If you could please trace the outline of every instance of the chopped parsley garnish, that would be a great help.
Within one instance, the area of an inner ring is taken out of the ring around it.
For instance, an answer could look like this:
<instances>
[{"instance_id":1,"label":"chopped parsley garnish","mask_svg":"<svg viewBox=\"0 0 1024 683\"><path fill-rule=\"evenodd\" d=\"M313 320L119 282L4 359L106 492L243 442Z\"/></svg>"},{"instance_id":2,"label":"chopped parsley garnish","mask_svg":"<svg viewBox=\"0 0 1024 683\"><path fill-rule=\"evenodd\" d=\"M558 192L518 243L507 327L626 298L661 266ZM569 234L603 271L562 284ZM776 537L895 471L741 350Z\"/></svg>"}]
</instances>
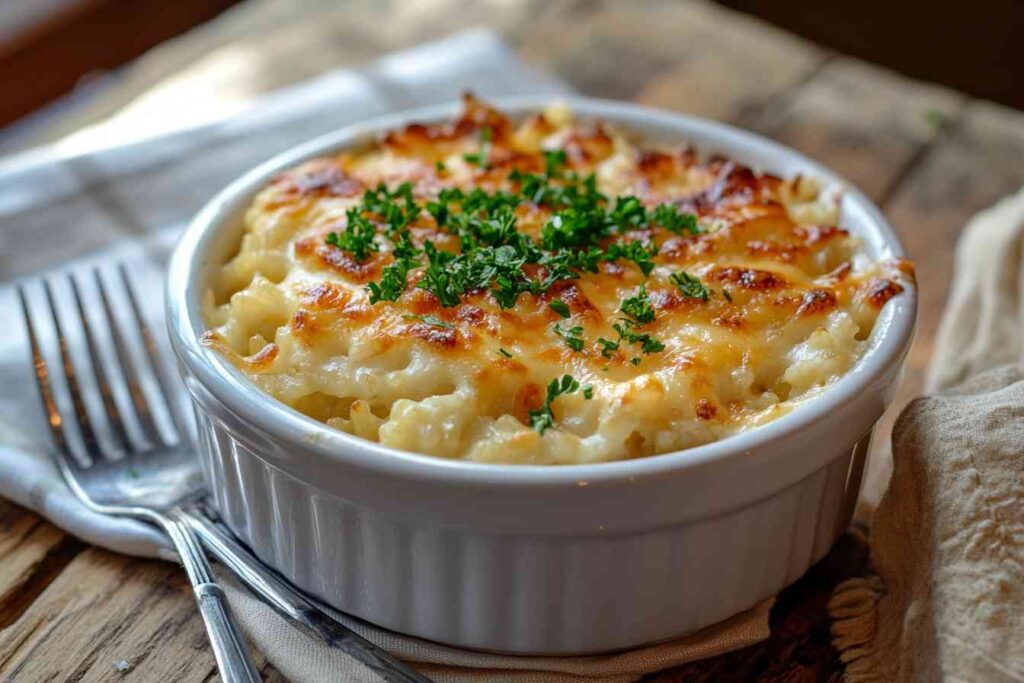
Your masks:
<instances>
[{"instance_id":1,"label":"chopped parsley garnish","mask_svg":"<svg viewBox=\"0 0 1024 683\"><path fill-rule=\"evenodd\" d=\"M647 213L646 209L639 199L633 196L621 196L617 198L614 207L610 214L611 222L621 229L628 229L641 227L647 223Z\"/></svg>"},{"instance_id":2,"label":"chopped parsley garnish","mask_svg":"<svg viewBox=\"0 0 1024 683\"><path fill-rule=\"evenodd\" d=\"M554 425L554 417L551 410L551 404L557 397L574 393L580 389L580 382L567 373L559 379L552 379L547 387L547 394L544 404L538 409L529 411L530 425L541 434ZM589 400L592 396L592 390L588 393L589 384L584 390L584 397Z\"/></svg>"},{"instance_id":3,"label":"chopped parsley garnish","mask_svg":"<svg viewBox=\"0 0 1024 683\"><path fill-rule=\"evenodd\" d=\"M374 304L380 301L396 301L406 289L409 264L407 260L400 260L382 269L380 282L370 282L367 286L370 304Z\"/></svg>"},{"instance_id":4,"label":"chopped parsley garnish","mask_svg":"<svg viewBox=\"0 0 1024 683\"><path fill-rule=\"evenodd\" d=\"M683 271L678 271L670 276L670 281L677 286L680 291L685 297L707 301L710 296L710 292L706 286L697 278Z\"/></svg>"},{"instance_id":5,"label":"chopped parsley garnish","mask_svg":"<svg viewBox=\"0 0 1024 683\"><path fill-rule=\"evenodd\" d=\"M616 260L620 258L633 261L641 271L645 277L653 270L654 264L652 259L656 252L651 250L643 243L637 240L633 240L629 242L618 242L610 245L603 257L606 260Z\"/></svg>"},{"instance_id":6,"label":"chopped parsley garnish","mask_svg":"<svg viewBox=\"0 0 1024 683\"><path fill-rule=\"evenodd\" d=\"M545 163L545 176L548 178L556 178L560 176L561 168L566 164L567 158L565 150L556 150L554 151L543 151Z\"/></svg>"},{"instance_id":7,"label":"chopped parsley garnish","mask_svg":"<svg viewBox=\"0 0 1024 683\"><path fill-rule=\"evenodd\" d=\"M601 337L596 341L601 348L602 357L609 358L620 348L620 342L606 339L606 338Z\"/></svg>"},{"instance_id":8,"label":"chopped parsley garnish","mask_svg":"<svg viewBox=\"0 0 1024 683\"><path fill-rule=\"evenodd\" d=\"M602 356L609 358L619 350L623 342L634 345L639 345L643 354L659 353L665 349L664 344L647 333L638 333L634 329L637 323L625 319L612 325L619 337L614 341L601 337L596 341L601 348Z\"/></svg>"},{"instance_id":9,"label":"chopped parsley garnish","mask_svg":"<svg viewBox=\"0 0 1024 683\"><path fill-rule=\"evenodd\" d=\"M695 235L700 233L696 215L689 213L681 213L676 205L672 204L662 204L656 207L652 215L653 222L676 234L682 234L685 232L692 235Z\"/></svg>"},{"instance_id":10,"label":"chopped parsley garnish","mask_svg":"<svg viewBox=\"0 0 1024 683\"><path fill-rule=\"evenodd\" d=\"M450 329L454 329L454 325L431 315L405 314L402 318L413 320L417 320L428 325L441 328Z\"/></svg>"},{"instance_id":11,"label":"chopped parsley garnish","mask_svg":"<svg viewBox=\"0 0 1024 683\"><path fill-rule=\"evenodd\" d=\"M641 351L645 354L656 353L664 350L664 344L654 338L648 333L639 333L634 331L634 322L624 319L621 323L614 323L613 327L619 335L618 344L625 342L631 344L637 344L641 346Z\"/></svg>"},{"instance_id":12,"label":"chopped parsley garnish","mask_svg":"<svg viewBox=\"0 0 1024 683\"><path fill-rule=\"evenodd\" d=\"M502 356L508 359L512 359L513 355L509 352L503 348L499 348L498 353Z\"/></svg>"},{"instance_id":13,"label":"chopped parsley garnish","mask_svg":"<svg viewBox=\"0 0 1024 683\"><path fill-rule=\"evenodd\" d=\"M370 221L361 215L357 209L350 209L347 213L347 224L345 230L341 232L330 232L327 236L325 242L329 245L351 253L357 261L364 261L370 253L379 251L379 246L375 241L376 229Z\"/></svg>"},{"instance_id":14,"label":"chopped parsley garnish","mask_svg":"<svg viewBox=\"0 0 1024 683\"><path fill-rule=\"evenodd\" d=\"M435 169L438 173L442 173L446 172L447 168L443 161L439 160L435 160Z\"/></svg>"},{"instance_id":15,"label":"chopped parsley garnish","mask_svg":"<svg viewBox=\"0 0 1024 683\"><path fill-rule=\"evenodd\" d=\"M727 302L732 303L733 299L729 289L725 288L722 289L722 294L724 298L725 298Z\"/></svg>"},{"instance_id":16,"label":"chopped parsley garnish","mask_svg":"<svg viewBox=\"0 0 1024 683\"><path fill-rule=\"evenodd\" d=\"M592 400L594 392L592 385L585 385L583 388L583 395L586 400Z\"/></svg>"},{"instance_id":17,"label":"chopped parsley garnish","mask_svg":"<svg viewBox=\"0 0 1024 683\"><path fill-rule=\"evenodd\" d=\"M644 324L652 322L655 317L655 311L646 291L645 285L641 284L636 294L622 301L619 310L634 319L637 323Z\"/></svg>"},{"instance_id":18,"label":"chopped parsley garnish","mask_svg":"<svg viewBox=\"0 0 1024 683\"><path fill-rule=\"evenodd\" d=\"M555 334L563 339L567 346L574 351L579 352L583 350L584 346L584 341L582 337L583 330L583 326L574 326L568 329L563 329L559 324L555 324L554 329Z\"/></svg>"},{"instance_id":19,"label":"chopped parsley garnish","mask_svg":"<svg viewBox=\"0 0 1024 683\"><path fill-rule=\"evenodd\" d=\"M391 241L393 261L382 268L379 280L367 284L371 304L397 300L409 286L410 272L417 269L416 287L431 292L443 308L458 306L463 296L488 293L502 309L514 308L521 294L541 295L558 281L576 279L584 273L599 273L601 262L632 261L646 278L653 270L659 246L651 239L626 239L626 232L658 226L676 233L699 233L694 214L682 213L674 204L662 204L650 210L634 195L609 198L598 191L594 173L583 177L567 168L566 150L543 151L544 173L509 172L512 190L443 188L432 198L417 203L412 183L404 183L391 190L383 183L365 191L361 203L348 211L346 230L329 234L325 241L362 261ZM412 243L410 229L425 214L458 240L458 251L439 250L427 239L421 248ZM517 208L524 204L542 207L551 212L536 237L518 231ZM653 321L654 312L641 285L640 293L622 302L622 311L637 325ZM479 130L480 149L464 157L485 168L489 162L493 132L488 126ZM571 317L568 305L558 299L548 305L563 318ZM691 283L673 280L685 292L699 293ZM445 170L443 161L435 162L438 172Z\"/></svg>"},{"instance_id":20,"label":"chopped parsley garnish","mask_svg":"<svg viewBox=\"0 0 1024 683\"><path fill-rule=\"evenodd\" d=\"M568 318L572 315L568 304L560 299L554 299L549 303L549 307L560 316L563 318Z\"/></svg>"}]
</instances>

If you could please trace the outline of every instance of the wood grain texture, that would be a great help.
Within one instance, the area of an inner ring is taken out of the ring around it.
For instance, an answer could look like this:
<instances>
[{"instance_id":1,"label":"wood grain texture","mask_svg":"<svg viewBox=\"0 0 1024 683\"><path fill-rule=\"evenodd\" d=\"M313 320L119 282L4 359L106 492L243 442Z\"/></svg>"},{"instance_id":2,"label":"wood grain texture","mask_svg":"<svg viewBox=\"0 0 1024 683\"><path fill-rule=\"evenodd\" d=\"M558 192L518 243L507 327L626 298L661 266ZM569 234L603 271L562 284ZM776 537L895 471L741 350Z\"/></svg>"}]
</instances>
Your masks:
<instances>
[{"instance_id":1,"label":"wood grain texture","mask_svg":"<svg viewBox=\"0 0 1024 683\"><path fill-rule=\"evenodd\" d=\"M0 596L0 630L10 627L85 546L82 542L70 537L26 510L0 499Z\"/></svg>"},{"instance_id":2,"label":"wood grain texture","mask_svg":"<svg viewBox=\"0 0 1024 683\"><path fill-rule=\"evenodd\" d=\"M588 95L627 99L740 124L795 147L843 173L882 205L918 265L921 299L920 327L898 404L919 391L952 268L953 246L964 223L973 213L1024 184L1024 114L969 99L956 92L912 80L826 51L757 21L704 2L544 2L540 0L458 0L325 3L265 0L242 6L197 33L147 58L128 76L135 94L165 87L174 73L179 85L194 77L195 93L218 86L217 62L233 50L256 51L263 69L250 95L471 25L494 26L525 59L551 71ZM48 679L209 681L218 678L183 573L171 564L123 558L86 546L12 505L0 507L0 680L32 681ZM648 677L653 681L838 681L842 668L830 643L825 603L837 582L863 570L868 556L863 535L854 531L843 538L826 558L780 595L771 615L772 637L762 644ZM891 415L881 424L866 487L879 491L887 475L885 447ZM281 682L282 676L261 658L265 679ZM130 666L123 674L113 667L121 660Z\"/></svg>"},{"instance_id":3,"label":"wood grain texture","mask_svg":"<svg viewBox=\"0 0 1024 683\"><path fill-rule=\"evenodd\" d=\"M11 626L0 633L0 679L15 681L66 680L134 680L141 681L172 680L204 680L214 671L214 663L182 569L169 563L131 559L92 547L79 554ZM115 666L122 661L128 669L121 673Z\"/></svg>"},{"instance_id":4,"label":"wood grain texture","mask_svg":"<svg viewBox=\"0 0 1024 683\"><path fill-rule=\"evenodd\" d=\"M806 153L842 174L876 201L883 200L890 189L919 152L936 138L938 129L930 122L934 116L947 117L954 113L962 98L954 93L935 86L914 82L881 69L838 56L807 81L750 123L755 130Z\"/></svg>"}]
</instances>

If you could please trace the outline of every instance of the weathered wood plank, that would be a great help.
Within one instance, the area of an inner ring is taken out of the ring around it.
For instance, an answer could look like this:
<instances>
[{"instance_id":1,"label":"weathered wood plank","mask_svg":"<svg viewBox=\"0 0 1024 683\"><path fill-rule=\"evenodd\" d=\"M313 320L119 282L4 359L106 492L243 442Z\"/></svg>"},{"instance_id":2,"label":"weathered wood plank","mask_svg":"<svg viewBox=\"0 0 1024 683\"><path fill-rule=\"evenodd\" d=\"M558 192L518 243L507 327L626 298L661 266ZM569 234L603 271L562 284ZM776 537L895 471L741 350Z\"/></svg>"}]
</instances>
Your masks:
<instances>
[{"instance_id":1,"label":"weathered wood plank","mask_svg":"<svg viewBox=\"0 0 1024 683\"><path fill-rule=\"evenodd\" d=\"M652 16L644 29L659 32L672 50L672 67L647 80L638 91L634 99L641 103L729 122L741 123L762 110L771 99L787 92L816 71L827 57L825 52L800 38L748 17L714 5L694 3L686 5L673 5L673 16ZM642 31L631 37L643 44Z\"/></svg>"},{"instance_id":2,"label":"weathered wood plank","mask_svg":"<svg viewBox=\"0 0 1024 683\"><path fill-rule=\"evenodd\" d=\"M711 3L658 1L641 3L592 3L586 10L555 12L530 26L531 30L523 35L520 51L527 60L540 63L588 96L629 99L688 112L732 120L748 107L757 107L770 96L798 80L820 60L821 52L807 43Z\"/></svg>"},{"instance_id":3,"label":"weathered wood plank","mask_svg":"<svg viewBox=\"0 0 1024 683\"><path fill-rule=\"evenodd\" d=\"M71 680L204 681L215 667L183 570L167 562L129 559L92 547L78 555L16 622L0 633L0 679L14 681Z\"/></svg>"},{"instance_id":4,"label":"weathered wood plank","mask_svg":"<svg viewBox=\"0 0 1024 683\"><path fill-rule=\"evenodd\" d=\"M936 139L939 131L933 122L936 117L950 118L962 104L962 96L937 86L915 82L882 69L846 58L836 58L788 96L777 101L749 123L754 129L806 153L842 174L876 201L882 199L920 152Z\"/></svg>"},{"instance_id":5,"label":"weathered wood plank","mask_svg":"<svg viewBox=\"0 0 1024 683\"><path fill-rule=\"evenodd\" d=\"M70 537L32 513L6 501L0 500L0 584L0 631L15 622L24 611L78 553L85 548L84 544Z\"/></svg>"}]
</instances>

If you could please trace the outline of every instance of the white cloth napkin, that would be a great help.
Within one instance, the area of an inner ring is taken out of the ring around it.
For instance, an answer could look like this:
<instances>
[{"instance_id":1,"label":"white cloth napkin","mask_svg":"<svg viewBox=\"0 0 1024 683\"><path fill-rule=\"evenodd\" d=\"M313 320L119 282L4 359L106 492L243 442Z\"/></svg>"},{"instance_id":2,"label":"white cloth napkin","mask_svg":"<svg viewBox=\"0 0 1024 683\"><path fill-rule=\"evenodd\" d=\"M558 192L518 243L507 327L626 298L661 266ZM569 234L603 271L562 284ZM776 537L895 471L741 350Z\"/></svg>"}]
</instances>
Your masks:
<instances>
[{"instance_id":1,"label":"white cloth napkin","mask_svg":"<svg viewBox=\"0 0 1024 683\"><path fill-rule=\"evenodd\" d=\"M486 97L532 93L556 96L570 92L564 85L523 65L493 34L475 30L384 58L366 69L338 71L267 97L245 115L214 124L113 148L65 153L60 145L0 161L0 282L21 278L31 298L41 296L39 276L51 278L67 269L109 268L116 260L132 263L132 278L142 292L153 329L162 329L161 269L184 222L219 188L250 167L299 142L361 119L415 106L454 100L466 88ZM95 515L74 500L45 454L48 441L32 379L26 337L13 288L0 285L0 317L9 327L0 338L0 495L39 513L64 529L92 543L127 554L173 558L163 537L145 524ZM373 641L419 666L440 681L492 680L525 681L594 680L630 681L645 673L747 646L767 637L770 600L723 623L677 641L610 656L563 658L508 657L465 651L396 634L335 614ZM354 661L301 634L221 571L220 575L243 630L276 667L294 681L376 680L373 674Z\"/></svg>"}]
</instances>

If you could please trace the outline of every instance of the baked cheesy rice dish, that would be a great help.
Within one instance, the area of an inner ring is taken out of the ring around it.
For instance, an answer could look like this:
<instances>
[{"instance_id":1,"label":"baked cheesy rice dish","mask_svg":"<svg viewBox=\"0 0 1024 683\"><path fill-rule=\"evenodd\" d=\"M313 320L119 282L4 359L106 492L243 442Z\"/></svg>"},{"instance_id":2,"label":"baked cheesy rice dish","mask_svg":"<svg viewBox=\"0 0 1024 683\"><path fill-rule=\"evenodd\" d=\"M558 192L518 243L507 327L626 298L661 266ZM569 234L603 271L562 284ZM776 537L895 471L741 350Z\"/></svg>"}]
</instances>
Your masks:
<instances>
[{"instance_id":1,"label":"baked cheesy rice dish","mask_svg":"<svg viewBox=\"0 0 1024 683\"><path fill-rule=\"evenodd\" d=\"M468 95L457 120L390 131L373 144L302 164L279 175L259 193L247 211L240 251L219 270L205 298L206 344L224 355L266 393L307 415L348 433L395 448L449 458L498 463L592 463L648 456L704 444L771 421L819 393L857 362L883 304L902 291L898 279L913 276L908 262L870 262L855 237L838 227L839 193L803 176L783 180L720 157L704 158L688 146L654 145L556 106L517 123Z\"/></svg>"}]
</instances>

